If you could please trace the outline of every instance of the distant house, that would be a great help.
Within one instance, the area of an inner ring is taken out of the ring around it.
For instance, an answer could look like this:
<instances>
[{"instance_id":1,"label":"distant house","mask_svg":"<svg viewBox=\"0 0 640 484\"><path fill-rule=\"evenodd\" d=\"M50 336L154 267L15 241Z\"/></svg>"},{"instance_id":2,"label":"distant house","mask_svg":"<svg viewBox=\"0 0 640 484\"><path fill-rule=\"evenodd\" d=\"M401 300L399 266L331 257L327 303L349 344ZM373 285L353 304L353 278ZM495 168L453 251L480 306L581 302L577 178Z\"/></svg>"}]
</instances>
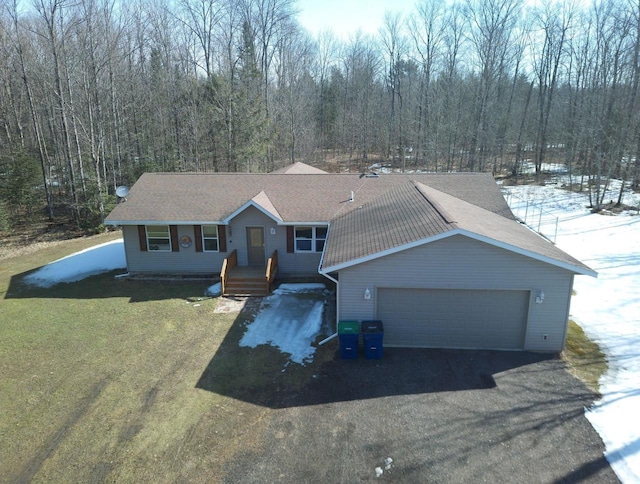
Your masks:
<instances>
[{"instance_id":1,"label":"distant house","mask_svg":"<svg viewBox=\"0 0 640 484\"><path fill-rule=\"evenodd\" d=\"M382 320L385 327L385 346L508 349L559 351L564 347L574 274L596 276L594 271L516 221L492 177L487 174L329 174L300 163L271 174L145 173L131 189L125 202L118 204L105 222L122 227L129 274L222 275L225 294L267 291L276 272L283 277L324 276L336 283L339 320Z\"/></svg>"}]
</instances>

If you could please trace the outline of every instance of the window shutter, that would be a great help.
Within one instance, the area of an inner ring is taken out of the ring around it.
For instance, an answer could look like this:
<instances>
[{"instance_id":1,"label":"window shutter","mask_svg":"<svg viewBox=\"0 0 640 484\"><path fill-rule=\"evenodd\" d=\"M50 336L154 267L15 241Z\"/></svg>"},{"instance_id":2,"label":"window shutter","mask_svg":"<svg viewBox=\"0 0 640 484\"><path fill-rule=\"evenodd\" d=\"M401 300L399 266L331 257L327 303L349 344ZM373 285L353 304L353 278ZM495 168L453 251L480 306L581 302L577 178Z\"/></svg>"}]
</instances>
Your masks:
<instances>
[{"instance_id":1,"label":"window shutter","mask_svg":"<svg viewBox=\"0 0 640 484\"><path fill-rule=\"evenodd\" d=\"M293 253L294 251L294 227L292 226L287 226L287 253Z\"/></svg>"},{"instance_id":2,"label":"window shutter","mask_svg":"<svg viewBox=\"0 0 640 484\"><path fill-rule=\"evenodd\" d=\"M147 245L146 230L144 225L138 225L138 233L139 237L140 251L145 252L148 250Z\"/></svg>"},{"instance_id":3,"label":"window shutter","mask_svg":"<svg viewBox=\"0 0 640 484\"><path fill-rule=\"evenodd\" d=\"M179 243L177 226L175 225L169 225L171 241L172 248L172 252L179 252L180 248Z\"/></svg>"},{"instance_id":4,"label":"window shutter","mask_svg":"<svg viewBox=\"0 0 640 484\"><path fill-rule=\"evenodd\" d=\"M200 225L194 225L194 230L195 248L196 252L203 252L202 228L202 226Z\"/></svg>"},{"instance_id":5,"label":"window shutter","mask_svg":"<svg viewBox=\"0 0 640 484\"><path fill-rule=\"evenodd\" d=\"M218 234L219 252L227 252L226 235L226 226L224 225L218 225Z\"/></svg>"}]
</instances>

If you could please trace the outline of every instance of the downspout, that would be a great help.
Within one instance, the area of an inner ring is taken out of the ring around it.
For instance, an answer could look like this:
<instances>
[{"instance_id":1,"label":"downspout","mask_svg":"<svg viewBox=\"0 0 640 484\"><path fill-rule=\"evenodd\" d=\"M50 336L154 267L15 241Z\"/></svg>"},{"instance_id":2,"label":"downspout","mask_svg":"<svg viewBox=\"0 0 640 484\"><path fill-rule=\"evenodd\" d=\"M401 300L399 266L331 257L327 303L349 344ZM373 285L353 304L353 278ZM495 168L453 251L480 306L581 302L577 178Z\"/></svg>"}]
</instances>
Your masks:
<instances>
[{"instance_id":1,"label":"downspout","mask_svg":"<svg viewBox=\"0 0 640 484\"><path fill-rule=\"evenodd\" d=\"M325 255L326 247L326 241L323 250L318 269L318 273L335 283L336 287L336 332L323 340L318 345L322 345L333 339L338 336L337 330L338 324L339 306L340 302L339 291L339 280L333 277L326 273L321 269L323 264ZM327 240L329 236L330 225L329 225L327 233Z\"/></svg>"},{"instance_id":2,"label":"downspout","mask_svg":"<svg viewBox=\"0 0 640 484\"><path fill-rule=\"evenodd\" d=\"M339 306L340 302L339 291L339 281L330 275L319 270L320 274L332 281L336 284L336 327L336 332L320 342L319 341L319 346L324 344L338 336L337 330L338 324Z\"/></svg>"}]
</instances>

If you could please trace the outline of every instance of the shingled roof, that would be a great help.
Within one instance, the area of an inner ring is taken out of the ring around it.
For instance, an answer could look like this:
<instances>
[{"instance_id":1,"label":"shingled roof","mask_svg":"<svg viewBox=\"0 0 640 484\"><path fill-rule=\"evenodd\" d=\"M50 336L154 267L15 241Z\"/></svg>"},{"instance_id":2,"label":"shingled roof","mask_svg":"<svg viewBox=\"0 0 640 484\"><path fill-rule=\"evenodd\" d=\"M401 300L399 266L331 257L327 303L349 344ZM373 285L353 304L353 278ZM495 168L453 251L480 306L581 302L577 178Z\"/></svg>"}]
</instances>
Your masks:
<instances>
[{"instance_id":1,"label":"shingled roof","mask_svg":"<svg viewBox=\"0 0 640 484\"><path fill-rule=\"evenodd\" d=\"M296 162L292 164L280 169L276 170L270 173L281 174L327 174L327 172L320 169L301 162Z\"/></svg>"},{"instance_id":2,"label":"shingled roof","mask_svg":"<svg viewBox=\"0 0 640 484\"><path fill-rule=\"evenodd\" d=\"M393 188L414 180L475 204L500 215L513 219L512 214L491 175L470 173L452 174L387 174L372 178L357 174L276 174L172 173L145 173L132 187L125 202L118 204L106 219L106 223L120 225L163 223L180 224L215 223L227 224L230 216L247 205L254 205L272 216L278 223L285 224L327 222L372 201ZM352 191L354 195L354 202L349 201Z\"/></svg>"},{"instance_id":3,"label":"shingled roof","mask_svg":"<svg viewBox=\"0 0 640 484\"><path fill-rule=\"evenodd\" d=\"M372 201L332 221L324 256L322 269L339 266L350 261L354 261L420 240L427 239L451 230L451 225L417 189L415 182L409 181L391 189Z\"/></svg>"},{"instance_id":4,"label":"shingled roof","mask_svg":"<svg viewBox=\"0 0 640 484\"><path fill-rule=\"evenodd\" d=\"M412 181L387 192L371 202L332 221L320 272L331 272L409 248L454 235L462 235L512 251L577 273L595 276L595 272L545 239L519 223L513 220L418 182Z\"/></svg>"}]
</instances>

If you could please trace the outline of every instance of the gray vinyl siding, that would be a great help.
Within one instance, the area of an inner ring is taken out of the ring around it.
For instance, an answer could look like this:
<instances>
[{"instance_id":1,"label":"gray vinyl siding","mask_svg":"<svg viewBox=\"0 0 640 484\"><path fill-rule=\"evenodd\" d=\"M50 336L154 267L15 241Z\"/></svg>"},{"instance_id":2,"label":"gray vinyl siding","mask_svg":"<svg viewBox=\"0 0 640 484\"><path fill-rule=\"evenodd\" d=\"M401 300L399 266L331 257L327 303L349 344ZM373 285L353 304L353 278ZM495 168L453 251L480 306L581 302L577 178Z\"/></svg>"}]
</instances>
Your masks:
<instances>
[{"instance_id":1,"label":"gray vinyl siding","mask_svg":"<svg viewBox=\"0 0 640 484\"><path fill-rule=\"evenodd\" d=\"M254 207L249 207L244 211L237 215L230 223L233 236L227 238L228 250L238 249L238 265L247 265L246 226L264 227L265 237L266 259L270 257L274 250L278 251L279 276L317 276L321 253L287 253L287 228L283 226L278 226L276 222ZM271 234L271 229L275 229L275 234Z\"/></svg>"},{"instance_id":2,"label":"gray vinyl siding","mask_svg":"<svg viewBox=\"0 0 640 484\"><path fill-rule=\"evenodd\" d=\"M191 274L210 275L219 274L224 259L229 253L213 252L196 252L194 229L193 225L178 225L178 238L187 235L193 240L189 248L180 247L179 252L141 251L140 246L137 226L123 226L123 233L128 270L131 275L147 274L166 274L187 275Z\"/></svg>"},{"instance_id":3,"label":"gray vinyl siding","mask_svg":"<svg viewBox=\"0 0 640 484\"><path fill-rule=\"evenodd\" d=\"M573 276L570 272L497 247L458 235L341 270L339 274L340 287L338 295L339 320L362 320L377 319L377 288L470 289L530 291L528 318L524 344L525 350L559 351L563 349L565 338ZM536 304L535 299L539 290L544 291L545 296L543 304ZM371 292L371 299L365 301L364 292L368 287Z\"/></svg>"},{"instance_id":4,"label":"gray vinyl siding","mask_svg":"<svg viewBox=\"0 0 640 484\"><path fill-rule=\"evenodd\" d=\"M265 262L277 248L280 256L280 251L277 242L270 233L270 228L277 224L264 214L254 207L249 207L236 216L230 223L227 232L227 248L229 253L235 249L237 252L239 266L246 266L248 263L247 249L246 230L246 226L259 227L264 227L265 255Z\"/></svg>"},{"instance_id":5,"label":"gray vinyl siding","mask_svg":"<svg viewBox=\"0 0 640 484\"><path fill-rule=\"evenodd\" d=\"M277 225L273 220L254 207L249 207L234 218L226 229L227 252L196 252L194 230L193 225L178 225L178 238L188 234L194 241L189 249L181 247L179 252L140 251L137 225L122 227L129 274L174 274L178 275L199 274L219 275L224 260L233 250L237 250L238 264L242 266L247 265L246 226L264 227L265 236L265 261L271 256L274 250L278 250L279 276L317 276L321 253L287 253L286 227ZM271 234L271 228L275 229L275 234Z\"/></svg>"}]
</instances>

